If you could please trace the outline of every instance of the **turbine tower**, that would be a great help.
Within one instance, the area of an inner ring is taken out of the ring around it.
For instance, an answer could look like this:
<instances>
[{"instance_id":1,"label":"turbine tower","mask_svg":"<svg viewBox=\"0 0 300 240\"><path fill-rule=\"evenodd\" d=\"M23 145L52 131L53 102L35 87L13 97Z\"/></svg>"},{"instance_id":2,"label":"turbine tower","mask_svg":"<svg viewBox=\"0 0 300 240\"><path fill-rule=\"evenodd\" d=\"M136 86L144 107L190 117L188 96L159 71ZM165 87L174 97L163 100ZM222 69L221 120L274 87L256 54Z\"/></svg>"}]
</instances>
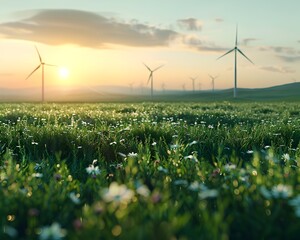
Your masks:
<instances>
[{"instance_id":1,"label":"turbine tower","mask_svg":"<svg viewBox=\"0 0 300 240\"><path fill-rule=\"evenodd\" d=\"M152 70L151 68L144 63L143 63L148 70L149 70L150 74L147 82L148 85L149 81L151 81L151 99L153 99L153 73L165 65L160 65L160 66Z\"/></svg>"},{"instance_id":2,"label":"turbine tower","mask_svg":"<svg viewBox=\"0 0 300 240\"><path fill-rule=\"evenodd\" d=\"M218 76L212 77L214 76L209 75L210 79L211 77L212 83L212 90L214 93L214 85L215 87L214 81L217 77L218 79Z\"/></svg>"},{"instance_id":3,"label":"turbine tower","mask_svg":"<svg viewBox=\"0 0 300 240\"><path fill-rule=\"evenodd\" d=\"M253 64L254 64L238 47L238 27L236 27L236 36L235 47L224 54L218 58L217 59L217 60L234 51L235 55L234 62L234 98L236 98L237 94L237 54L238 52L243 56L250 62Z\"/></svg>"},{"instance_id":4,"label":"turbine tower","mask_svg":"<svg viewBox=\"0 0 300 240\"><path fill-rule=\"evenodd\" d=\"M199 77L190 77L190 78L192 81L192 87L194 93L195 91L195 80Z\"/></svg>"},{"instance_id":5,"label":"turbine tower","mask_svg":"<svg viewBox=\"0 0 300 240\"><path fill-rule=\"evenodd\" d=\"M45 64L47 66L52 66L57 67L56 65L48 64L43 61L37 47L35 46L40 62L40 64L29 74L25 80L26 80L35 72L41 67L42 67L42 103L44 103L44 68Z\"/></svg>"}]
</instances>

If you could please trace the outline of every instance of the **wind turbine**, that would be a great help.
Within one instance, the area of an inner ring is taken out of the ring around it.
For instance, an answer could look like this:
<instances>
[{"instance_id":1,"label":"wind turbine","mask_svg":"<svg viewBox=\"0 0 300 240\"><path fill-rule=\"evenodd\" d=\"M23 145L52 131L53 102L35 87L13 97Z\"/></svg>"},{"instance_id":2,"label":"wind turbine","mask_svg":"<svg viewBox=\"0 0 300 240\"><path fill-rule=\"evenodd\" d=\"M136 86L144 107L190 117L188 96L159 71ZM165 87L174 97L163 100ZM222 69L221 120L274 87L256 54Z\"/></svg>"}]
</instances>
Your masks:
<instances>
[{"instance_id":1,"label":"wind turbine","mask_svg":"<svg viewBox=\"0 0 300 240\"><path fill-rule=\"evenodd\" d=\"M237 92L237 54L238 52L242 55L250 62L253 64L254 64L238 47L238 27L236 27L236 36L235 47L224 54L218 58L217 59L217 60L234 51L235 55L234 66L234 98L236 98Z\"/></svg>"},{"instance_id":2,"label":"wind turbine","mask_svg":"<svg viewBox=\"0 0 300 240\"><path fill-rule=\"evenodd\" d=\"M199 81L198 85L199 89L199 91L201 91L202 85L203 84Z\"/></svg>"},{"instance_id":3,"label":"wind turbine","mask_svg":"<svg viewBox=\"0 0 300 240\"><path fill-rule=\"evenodd\" d=\"M41 67L42 67L42 103L44 103L44 68L45 64L47 66L52 66L57 67L56 65L48 64L43 61L37 47L35 46L37 53L39 57L40 63L27 77L25 80L26 80L35 72Z\"/></svg>"},{"instance_id":4,"label":"wind turbine","mask_svg":"<svg viewBox=\"0 0 300 240\"><path fill-rule=\"evenodd\" d=\"M149 81L151 81L151 99L153 99L153 73L165 65L161 65L154 69L153 70L148 66L144 63L143 63L148 70L149 70L150 74L147 82L148 85Z\"/></svg>"},{"instance_id":5,"label":"wind turbine","mask_svg":"<svg viewBox=\"0 0 300 240\"><path fill-rule=\"evenodd\" d=\"M214 77L210 75L209 76L212 80L212 89L214 93L214 88L215 84L214 86L214 80L219 77L217 76Z\"/></svg>"},{"instance_id":6,"label":"wind turbine","mask_svg":"<svg viewBox=\"0 0 300 240\"><path fill-rule=\"evenodd\" d=\"M192 84L193 92L195 92L195 80L199 77L193 77L195 78L191 77L189 78L192 80Z\"/></svg>"}]
</instances>

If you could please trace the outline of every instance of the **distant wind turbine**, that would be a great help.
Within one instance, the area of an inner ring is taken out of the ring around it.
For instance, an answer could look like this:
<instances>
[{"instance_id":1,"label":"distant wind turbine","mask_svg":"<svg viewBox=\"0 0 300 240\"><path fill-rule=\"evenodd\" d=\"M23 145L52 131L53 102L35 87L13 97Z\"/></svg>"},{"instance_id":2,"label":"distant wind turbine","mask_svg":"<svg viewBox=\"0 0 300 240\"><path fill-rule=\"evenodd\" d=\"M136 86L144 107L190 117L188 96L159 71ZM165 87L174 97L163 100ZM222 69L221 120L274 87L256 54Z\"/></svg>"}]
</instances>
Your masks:
<instances>
[{"instance_id":1,"label":"distant wind turbine","mask_svg":"<svg viewBox=\"0 0 300 240\"><path fill-rule=\"evenodd\" d=\"M164 82L161 84L161 88L164 93L166 89L165 90L165 86L166 86Z\"/></svg>"},{"instance_id":2,"label":"distant wind turbine","mask_svg":"<svg viewBox=\"0 0 300 240\"><path fill-rule=\"evenodd\" d=\"M234 98L236 98L237 94L237 52L238 52L246 58L247 60L253 64L254 64L238 47L238 27L236 27L236 36L235 47L224 54L218 58L217 59L217 60L234 51L235 52L234 69Z\"/></svg>"},{"instance_id":3,"label":"distant wind turbine","mask_svg":"<svg viewBox=\"0 0 300 240\"><path fill-rule=\"evenodd\" d=\"M48 64L43 61L37 47L35 46L37 53L39 57L40 63L27 77L25 80L26 80L35 72L42 66L42 101L44 104L44 68L45 64L47 66L52 66L57 67L56 65Z\"/></svg>"},{"instance_id":4,"label":"distant wind turbine","mask_svg":"<svg viewBox=\"0 0 300 240\"><path fill-rule=\"evenodd\" d=\"M192 81L192 87L194 93L195 91L195 80L199 77L190 77L190 78Z\"/></svg>"},{"instance_id":5,"label":"distant wind turbine","mask_svg":"<svg viewBox=\"0 0 300 240\"><path fill-rule=\"evenodd\" d=\"M200 92L202 88L202 83L199 81L198 85L199 89Z\"/></svg>"},{"instance_id":6,"label":"distant wind turbine","mask_svg":"<svg viewBox=\"0 0 300 240\"><path fill-rule=\"evenodd\" d=\"M218 79L218 76L212 77L214 76L209 75L210 79L211 77L212 83L212 90L214 93L215 86L215 82L214 81L217 77Z\"/></svg>"},{"instance_id":7,"label":"distant wind turbine","mask_svg":"<svg viewBox=\"0 0 300 240\"><path fill-rule=\"evenodd\" d=\"M149 70L150 74L147 82L148 85L149 81L151 81L151 99L153 99L153 73L165 65L160 65L160 66L152 70L151 68L144 63L143 63L148 70Z\"/></svg>"}]
</instances>

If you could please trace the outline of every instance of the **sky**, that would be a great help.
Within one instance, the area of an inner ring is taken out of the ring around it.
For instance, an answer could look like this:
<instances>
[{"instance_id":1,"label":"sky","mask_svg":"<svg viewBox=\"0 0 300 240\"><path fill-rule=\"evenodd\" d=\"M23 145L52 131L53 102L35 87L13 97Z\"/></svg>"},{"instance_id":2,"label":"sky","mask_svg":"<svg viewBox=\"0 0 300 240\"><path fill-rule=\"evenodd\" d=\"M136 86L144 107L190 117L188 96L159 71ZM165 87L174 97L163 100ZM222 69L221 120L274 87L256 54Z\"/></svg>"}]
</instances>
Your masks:
<instances>
[{"instance_id":1,"label":"sky","mask_svg":"<svg viewBox=\"0 0 300 240\"><path fill-rule=\"evenodd\" d=\"M126 86L135 89L151 86L148 82L149 72L144 63L151 69L164 65L154 73L154 89L181 89L192 90L192 78L197 78L195 85L197 89L212 89L210 75L219 77L215 79L215 89L232 88L234 83L234 53L229 54L217 60L222 55L235 46L236 29L238 25L238 47L254 64L239 54L237 67L238 75L238 88L260 88L300 81L300 29L299 0L247 0L154 0L150 1L138 0L111 0L107 1L91 0L51 0L0 0L0 88L32 88L41 86L41 68L25 80L27 76L39 65L39 58L35 46L45 63L56 65L60 67L45 66L45 87L59 87L63 88L105 86Z\"/></svg>"}]
</instances>

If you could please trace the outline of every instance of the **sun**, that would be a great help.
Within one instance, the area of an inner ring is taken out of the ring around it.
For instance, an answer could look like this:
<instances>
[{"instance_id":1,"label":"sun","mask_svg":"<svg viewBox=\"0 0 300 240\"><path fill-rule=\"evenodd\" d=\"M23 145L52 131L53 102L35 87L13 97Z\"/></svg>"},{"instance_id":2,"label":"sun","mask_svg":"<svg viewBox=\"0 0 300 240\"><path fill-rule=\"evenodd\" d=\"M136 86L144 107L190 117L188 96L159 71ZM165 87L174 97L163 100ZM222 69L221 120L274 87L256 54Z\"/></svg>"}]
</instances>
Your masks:
<instances>
[{"instance_id":1,"label":"sun","mask_svg":"<svg viewBox=\"0 0 300 240\"><path fill-rule=\"evenodd\" d=\"M68 69L64 67L60 67L59 70L59 75L61 79L67 79L69 76L69 70Z\"/></svg>"}]
</instances>

